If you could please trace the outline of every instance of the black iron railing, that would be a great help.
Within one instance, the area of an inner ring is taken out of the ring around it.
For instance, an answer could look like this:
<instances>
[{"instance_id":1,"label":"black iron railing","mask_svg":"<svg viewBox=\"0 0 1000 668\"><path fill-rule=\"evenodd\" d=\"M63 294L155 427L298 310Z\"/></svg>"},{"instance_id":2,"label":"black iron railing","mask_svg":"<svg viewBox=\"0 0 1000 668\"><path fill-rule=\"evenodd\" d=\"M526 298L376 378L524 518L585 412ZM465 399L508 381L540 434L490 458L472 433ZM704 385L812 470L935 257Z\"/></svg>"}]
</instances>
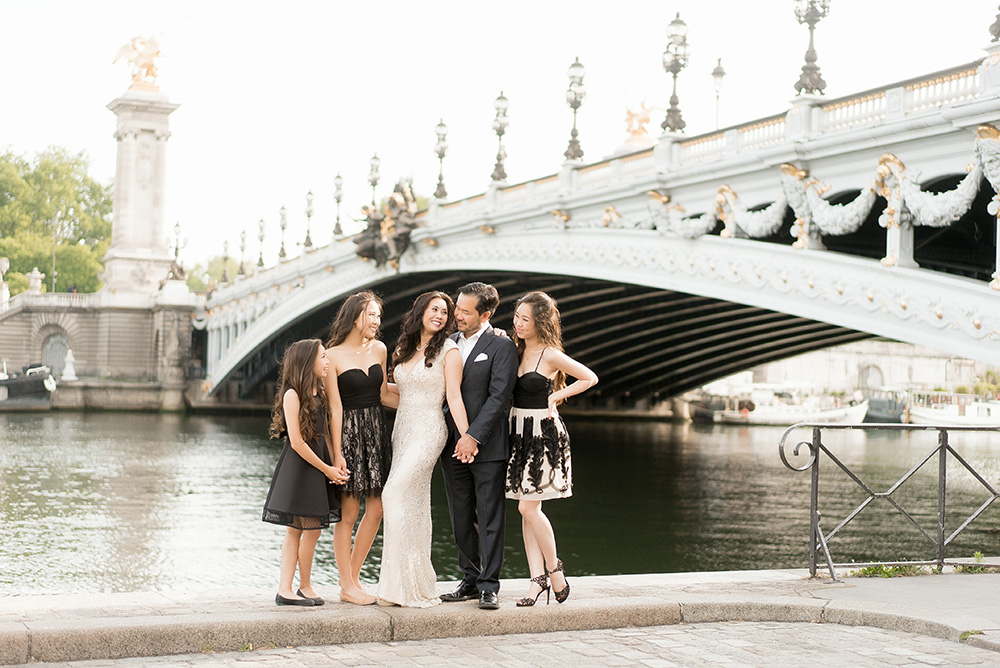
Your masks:
<instances>
[{"instance_id":1,"label":"black iron railing","mask_svg":"<svg viewBox=\"0 0 1000 668\"><path fill-rule=\"evenodd\" d=\"M848 564L834 564L827 544L875 500L885 500L918 529L935 547L934 560L910 563L936 563L940 567L944 567L948 545L992 504L1000 496L995 488L949 444L949 432L987 432L1000 433L1000 427L984 426L959 426L880 424L847 425L801 423L788 428L782 436L779 445L779 454L784 465L794 471L811 471L809 562L810 576L816 577L818 556L821 551L832 579L837 581L835 567ZM822 436L824 430L898 431L938 431L938 443L933 449L885 491L878 493L846 465L823 443ZM824 533L820 525L819 492L821 454L825 455L867 494L866 498L828 533ZM892 495L937 454L938 459L937 502L938 507L936 535L929 534ZM947 537L945 523L947 487L947 465L949 456L960 463L991 495ZM803 466L796 466L789 462L785 452L786 442L792 433L802 429L812 429L812 440L796 442L792 454L797 458L802 447L808 448L809 458Z\"/></svg>"}]
</instances>

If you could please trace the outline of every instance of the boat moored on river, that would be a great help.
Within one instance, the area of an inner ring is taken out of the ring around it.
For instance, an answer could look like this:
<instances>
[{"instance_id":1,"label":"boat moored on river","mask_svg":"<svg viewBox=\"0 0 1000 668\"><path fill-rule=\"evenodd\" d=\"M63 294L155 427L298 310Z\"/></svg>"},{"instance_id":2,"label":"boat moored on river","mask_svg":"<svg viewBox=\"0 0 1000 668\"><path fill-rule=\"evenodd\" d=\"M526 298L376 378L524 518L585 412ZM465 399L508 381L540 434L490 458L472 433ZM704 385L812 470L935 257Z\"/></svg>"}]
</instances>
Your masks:
<instances>
[{"instance_id":1,"label":"boat moored on river","mask_svg":"<svg viewBox=\"0 0 1000 668\"><path fill-rule=\"evenodd\" d=\"M55 391L57 384L49 367L44 365L31 365L24 367L20 373L8 374L7 370L6 361L4 361L0 373L0 409L16 408L22 406L40 407L49 405L51 392Z\"/></svg>"},{"instance_id":2,"label":"boat moored on river","mask_svg":"<svg viewBox=\"0 0 1000 668\"><path fill-rule=\"evenodd\" d=\"M803 422L824 423L862 423L869 409L869 401L859 395L855 397L843 397L826 394L812 394L798 386L754 383L741 388L731 387L731 391L725 394L705 394L698 399L690 402L690 412L694 421L725 424L766 425L790 425Z\"/></svg>"},{"instance_id":3,"label":"boat moored on river","mask_svg":"<svg viewBox=\"0 0 1000 668\"><path fill-rule=\"evenodd\" d=\"M943 392L929 392L913 394L907 409L909 423L913 424L950 426L983 425L1000 426L1000 401L985 398L978 395Z\"/></svg>"}]
</instances>

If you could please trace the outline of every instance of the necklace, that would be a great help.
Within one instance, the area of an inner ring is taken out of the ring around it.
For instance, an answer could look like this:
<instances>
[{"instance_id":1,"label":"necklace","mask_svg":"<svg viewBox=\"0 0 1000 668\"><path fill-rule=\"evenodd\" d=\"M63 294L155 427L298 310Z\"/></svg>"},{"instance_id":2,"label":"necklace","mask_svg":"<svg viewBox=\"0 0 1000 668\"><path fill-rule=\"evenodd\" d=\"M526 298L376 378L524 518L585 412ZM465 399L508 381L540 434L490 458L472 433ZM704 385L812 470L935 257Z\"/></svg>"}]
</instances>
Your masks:
<instances>
[{"instance_id":1,"label":"necklace","mask_svg":"<svg viewBox=\"0 0 1000 668\"><path fill-rule=\"evenodd\" d=\"M417 346L416 349L417 351L421 351L425 349L427 345L426 343L423 345Z\"/></svg>"}]
</instances>

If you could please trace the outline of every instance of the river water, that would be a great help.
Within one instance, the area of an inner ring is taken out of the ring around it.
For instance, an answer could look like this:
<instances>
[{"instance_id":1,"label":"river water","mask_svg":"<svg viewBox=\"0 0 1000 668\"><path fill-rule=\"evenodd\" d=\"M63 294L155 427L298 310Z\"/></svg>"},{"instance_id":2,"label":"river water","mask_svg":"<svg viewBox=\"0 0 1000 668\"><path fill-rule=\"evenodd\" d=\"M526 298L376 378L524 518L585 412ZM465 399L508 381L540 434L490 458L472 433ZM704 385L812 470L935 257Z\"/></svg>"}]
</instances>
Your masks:
<instances>
[{"instance_id":1,"label":"river water","mask_svg":"<svg viewBox=\"0 0 1000 668\"><path fill-rule=\"evenodd\" d=\"M43 414L0 414L0 595L168 590L276 586L283 528L260 522L261 508L281 444L266 439L266 418L104 413L51 413ZM790 471L782 465L776 451L782 428L703 426L640 421L570 420L575 478L573 498L543 504L556 530L561 558L572 575L802 567L807 566L809 474ZM837 562L931 558L934 546L888 504L882 501L863 513L829 546ZM825 442L870 484L885 489L935 446L935 433L830 433ZM935 532L937 464L934 458L894 495L932 536ZM820 502L827 531L865 497L862 490L824 461ZM433 481L434 562L440 580L453 580L458 573L440 472ZM949 547L949 556L1000 555L1000 507L990 509ZM955 463L948 473L948 533L990 495ZM953 435L954 447L995 486L1000 482L1000 443L991 445L991 435ZM509 501L505 577L526 577L517 504ZM317 549L313 580L322 587L336 583L331 531L326 531ZM376 582L381 539L377 540L362 577Z\"/></svg>"}]
</instances>

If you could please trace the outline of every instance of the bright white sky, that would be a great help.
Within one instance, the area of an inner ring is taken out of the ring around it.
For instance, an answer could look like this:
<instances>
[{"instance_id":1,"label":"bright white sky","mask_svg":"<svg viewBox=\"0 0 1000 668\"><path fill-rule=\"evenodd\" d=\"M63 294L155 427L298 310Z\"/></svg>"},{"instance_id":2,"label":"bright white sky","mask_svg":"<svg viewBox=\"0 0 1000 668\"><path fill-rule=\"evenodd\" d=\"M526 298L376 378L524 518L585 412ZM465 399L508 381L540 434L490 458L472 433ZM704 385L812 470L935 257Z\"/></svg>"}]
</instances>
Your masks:
<instances>
[{"instance_id":1,"label":"bright white sky","mask_svg":"<svg viewBox=\"0 0 1000 668\"><path fill-rule=\"evenodd\" d=\"M101 0L0 0L0 146L28 155L54 144L89 154L94 177L109 182L115 170L114 115L104 107L126 90L130 82L126 64L110 62L119 47L135 36L163 32L159 88L181 107L171 115L165 225L179 222L188 243L181 256L188 266L221 252L224 239L237 254L240 230L248 230L248 259L258 256L257 220L267 221L265 261L272 263L277 253L279 207L288 207L287 245L292 254L305 235L305 192L315 193L312 239L320 246L330 238L335 214L333 178L339 171L345 180L342 218L350 232L360 228L349 221L371 197L367 163L375 151L382 160L379 198L387 194L398 177L413 177L415 191L430 196L437 183L434 127L442 117L450 128L444 178L452 200L483 192L489 184L496 153L493 101L502 90L510 102L506 147L509 184L558 172L569 137L572 115L564 99L568 67L577 56L586 68L587 97L577 120L586 161L600 160L625 141L625 108L647 104L666 108L671 82L660 64L669 22L678 10L689 27L690 60L677 85L689 136L715 129L715 94L710 74L719 57L727 73L721 95L722 127L787 110L802 65L809 32L795 21L792 0L636 0L624 3L541 0L472 1L176 0L148 3ZM818 24L816 44L828 97L837 97L982 58L997 11L996 0L882 0L832 0L830 15ZM664 113L657 110L648 130L658 134Z\"/></svg>"}]
</instances>

